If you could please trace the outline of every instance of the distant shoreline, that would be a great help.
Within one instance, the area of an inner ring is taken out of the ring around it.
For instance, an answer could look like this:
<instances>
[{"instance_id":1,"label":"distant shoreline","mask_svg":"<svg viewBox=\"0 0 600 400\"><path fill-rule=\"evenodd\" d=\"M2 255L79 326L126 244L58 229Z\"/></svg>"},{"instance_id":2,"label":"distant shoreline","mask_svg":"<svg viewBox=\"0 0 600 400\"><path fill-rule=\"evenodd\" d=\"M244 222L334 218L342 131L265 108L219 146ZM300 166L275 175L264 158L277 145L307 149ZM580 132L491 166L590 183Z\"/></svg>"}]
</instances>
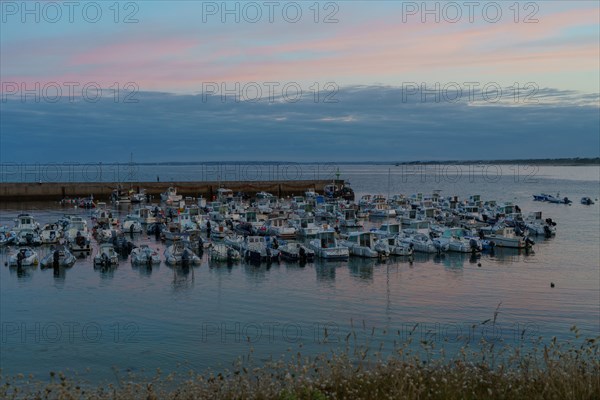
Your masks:
<instances>
[{"instance_id":1,"label":"distant shoreline","mask_svg":"<svg viewBox=\"0 0 600 400\"><path fill-rule=\"evenodd\" d=\"M413 161L324 161L275 161L271 160L265 161L235 161L231 160L213 161L168 161L148 162L144 161L140 162L135 161L119 162L102 162L60 161L31 163L10 161L0 163L0 166L39 165L66 165L70 166L85 165L113 165L164 166L209 165L222 165L224 164L233 165L317 165L391 165L395 166L406 165L512 165L521 164L543 166L600 166L600 157L594 158L519 159L477 160L435 160Z\"/></svg>"},{"instance_id":2,"label":"distant shoreline","mask_svg":"<svg viewBox=\"0 0 600 400\"><path fill-rule=\"evenodd\" d=\"M108 162L103 164L109 165L114 164L128 165L127 164L150 166L157 165L218 165L222 164L239 165L276 165L280 164L293 165L313 165L317 164L336 165L470 165L477 164L488 165L492 164L507 165L522 164L546 166L600 166L600 157L594 158L577 158L535 159L512 159L508 160L504 159L494 160L435 160L413 161L314 161L307 162L297 161L235 161L231 160L215 161L173 161L151 162L132 162L112 163ZM61 164L61 162L43 163L45 164ZM12 164L6 162L2 164Z\"/></svg>"}]
</instances>

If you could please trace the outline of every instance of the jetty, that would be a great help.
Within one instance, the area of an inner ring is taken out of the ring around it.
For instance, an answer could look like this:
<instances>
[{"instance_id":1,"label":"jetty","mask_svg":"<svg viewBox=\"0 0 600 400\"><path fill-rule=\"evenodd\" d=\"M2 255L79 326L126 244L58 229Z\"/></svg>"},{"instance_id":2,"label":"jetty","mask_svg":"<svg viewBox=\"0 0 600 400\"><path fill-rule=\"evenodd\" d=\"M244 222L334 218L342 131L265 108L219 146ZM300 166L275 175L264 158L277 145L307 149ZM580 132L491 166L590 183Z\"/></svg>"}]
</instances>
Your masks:
<instances>
[{"instance_id":1,"label":"jetty","mask_svg":"<svg viewBox=\"0 0 600 400\"><path fill-rule=\"evenodd\" d=\"M147 194L154 196L164 192L170 187L176 187L178 193L185 196L202 197L209 199L216 195L217 189L222 188L230 189L234 192L241 192L251 195L261 192L268 192L281 197L297 195L302 195L310 189L322 194L326 185L331 184L333 180L282 180L280 181L241 181L213 182L181 181L159 182L59 182L0 183L0 202L25 201L58 201L65 198L85 197L92 196L96 199L108 199L115 188L120 187L127 190L132 189L137 193L143 188ZM343 181L337 180L334 182L343 184Z\"/></svg>"}]
</instances>

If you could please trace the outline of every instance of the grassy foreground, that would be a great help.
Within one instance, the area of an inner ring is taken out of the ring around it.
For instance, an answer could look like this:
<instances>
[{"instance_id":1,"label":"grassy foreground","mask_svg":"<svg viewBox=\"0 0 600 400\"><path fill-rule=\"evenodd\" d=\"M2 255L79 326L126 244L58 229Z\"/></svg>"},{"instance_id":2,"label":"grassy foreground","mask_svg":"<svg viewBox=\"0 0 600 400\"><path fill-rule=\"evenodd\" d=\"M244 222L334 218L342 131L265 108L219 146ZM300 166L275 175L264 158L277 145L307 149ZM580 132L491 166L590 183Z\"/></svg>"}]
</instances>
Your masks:
<instances>
[{"instance_id":1,"label":"grassy foreground","mask_svg":"<svg viewBox=\"0 0 600 400\"><path fill-rule=\"evenodd\" d=\"M22 376L12 377L0 376L0 398L7 399L262 399L529 399L600 399L600 365L599 338L581 338L576 328L571 328L576 338L567 342L558 342L555 338L545 344L540 339L532 346L506 346L498 349L499 343L480 342L476 348L463 347L457 356L447 359L443 349L436 349L434 343L421 342L415 351L409 340L397 345L392 353L372 352L368 345L351 346L351 333L346 338L346 350L314 357L304 357L299 353L255 367L251 355L235 362L230 369L217 374L209 372L202 374L190 372L188 376L163 375L158 370L154 378L145 381L134 376L121 377L118 384L95 387L71 379L60 373L50 373L51 381L41 382Z\"/></svg>"}]
</instances>

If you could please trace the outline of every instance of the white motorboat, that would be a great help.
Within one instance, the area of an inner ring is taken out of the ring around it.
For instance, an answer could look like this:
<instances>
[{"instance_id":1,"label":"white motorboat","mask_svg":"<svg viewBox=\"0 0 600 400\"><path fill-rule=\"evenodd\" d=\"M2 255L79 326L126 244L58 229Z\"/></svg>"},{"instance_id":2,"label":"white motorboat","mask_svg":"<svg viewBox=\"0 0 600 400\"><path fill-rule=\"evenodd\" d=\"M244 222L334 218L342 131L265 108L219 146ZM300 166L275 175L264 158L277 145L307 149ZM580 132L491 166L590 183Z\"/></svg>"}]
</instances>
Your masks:
<instances>
[{"instance_id":1,"label":"white motorboat","mask_svg":"<svg viewBox=\"0 0 600 400\"><path fill-rule=\"evenodd\" d=\"M157 216L160 211L157 207L153 208L149 207L141 207L136 209L130 214L126 215L126 220L133 220L137 221L142 224L151 224L157 222Z\"/></svg>"},{"instance_id":2,"label":"white motorboat","mask_svg":"<svg viewBox=\"0 0 600 400\"><path fill-rule=\"evenodd\" d=\"M320 230L320 226L314 223L314 218L310 217L304 217L306 218L301 218L294 223L297 230L298 236L308 239L315 238Z\"/></svg>"},{"instance_id":3,"label":"white motorboat","mask_svg":"<svg viewBox=\"0 0 600 400\"><path fill-rule=\"evenodd\" d=\"M142 245L133 249L131 253L131 263L135 265L151 265L160 264L161 261L159 253L151 248L147 245Z\"/></svg>"},{"instance_id":4,"label":"white motorboat","mask_svg":"<svg viewBox=\"0 0 600 400\"><path fill-rule=\"evenodd\" d=\"M245 240L244 236L240 235L230 234L224 238L223 243L228 246L229 246L238 251L243 252L243 251Z\"/></svg>"},{"instance_id":5,"label":"white motorboat","mask_svg":"<svg viewBox=\"0 0 600 400\"><path fill-rule=\"evenodd\" d=\"M126 217L122 225L122 232L127 233L140 233L143 231L141 223L137 220L131 219L128 217Z\"/></svg>"},{"instance_id":6,"label":"white motorboat","mask_svg":"<svg viewBox=\"0 0 600 400\"><path fill-rule=\"evenodd\" d=\"M494 233L486 234L484 235L486 240L494 243L494 246L500 247L515 248L521 249L522 248L529 248L535 243L528 237L518 236L515 234L515 230L511 227L507 227L505 226L494 231Z\"/></svg>"},{"instance_id":7,"label":"white motorboat","mask_svg":"<svg viewBox=\"0 0 600 400\"><path fill-rule=\"evenodd\" d=\"M308 245L309 248L314 251L317 257L329 260L347 260L349 257L349 251L348 247L340 245L336 237L336 232L332 229L328 228L324 228L317 233L316 238L310 241Z\"/></svg>"},{"instance_id":8,"label":"white motorboat","mask_svg":"<svg viewBox=\"0 0 600 400\"><path fill-rule=\"evenodd\" d=\"M6 227L2 227L0 230L0 247L12 244L16 241L17 235L14 231L11 230Z\"/></svg>"},{"instance_id":9,"label":"white motorboat","mask_svg":"<svg viewBox=\"0 0 600 400\"><path fill-rule=\"evenodd\" d=\"M284 239L294 239L296 236L296 228L289 225L287 218L279 217L277 218L272 218L266 221L265 225L266 227L266 234L278 237Z\"/></svg>"},{"instance_id":10,"label":"white motorboat","mask_svg":"<svg viewBox=\"0 0 600 400\"><path fill-rule=\"evenodd\" d=\"M58 258L58 263L59 267L64 267L66 268L71 267L76 263L76 258L66 247L62 247L50 252L42 259L40 263L41 267L45 268L49 268L54 266L54 262L56 255Z\"/></svg>"},{"instance_id":11,"label":"white motorboat","mask_svg":"<svg viewBox=\"0 0 600 400\"><path fill-rule=\"evenodd\" d=\"M401 238L398 234L394 236L389 236L378 239L384 241L387 245L389 249L390 255L401 256L409 256L413 255L414 251L414 245L408 243L402 242Z\"/></svg>"},{"instance_id":12,"label":"white motorboat","mask_svg":"<svg viewBox=\"0 0 600 400\"><path fill-rule=\"evenodd\" d=\"M433 242L429 236L422 233L414 233L406 234L406 236L400 238L400 242L413 246L413 251L415 252L431 254L449 250L447 245L439 247Z\"/></svg>"},{"instance_id":13,"label":"white motorboat","mask_svg":"<svg viewBox=\"0 0 600 400\"><path fill-rule=\"evenodd\" d=\"M215 228L211 230L210 238L213 240L217 241L221 241L225 239L230 232L228 228L222 223L218 224L214 224Z\"/></svg>"},{"instance_id":14,"label":"white motorboat","mask_svg":"<svg viewBox=\"0 0 600 400\"><path fill-rule=\"evenodd\" d=\"M32 215L25 213L19 214L15 220L15 227L12 229L17 233L23 230L33 231L37 232L40 228L39 224Z\"/></svg>"},{"instance_id":15,"label":"white motorboat","mask_svg":"<svg viewBox=\"0 0 600 400\"><path fill-rule=\"evenodd\" d=\"M314 251L303 245L299 243L289 242L279 248L282 258L286 261L297 262L295 261L304 262L313 262L315 255Z\"/></svg>"},{"instance_id":16,"label":"white motorboat","mask_svg":"<svg viewBox=\"0 0 600 400\"><path fill-rule=\"evenodd\" d=\"M483 248L482 244L480 240L472 237L468 238L465 236L468 236L464 229L460 228L449 228L440 237L433 240L434 244L439 248L447 247L449 252L458 252L463 253L480 252Z\"/></svg>"},{"instance_id":17,"label":"white motorboat","mask_svg":"<svg viewBox=\"0 0 600 400\"><path fill-rule=\"evenodd\" d=\"M118 255L115 250L113 245L108 243L103 243L105 244L101 244L96 255L95 255L93 260L94 266L102 266L106 267L118 265L119 260L118 259Z\"/></svg>"},{"instance_id":18,"label":"white motorboat","mask_svg":"<svg viewBox=\"0 0 600 400\"><path fill-rule=\"evenodd\" d=\"M244 241L243 248L242 252L244 257L249 260L258 262L265 261L269 262L274 261L278 261L280 257L280 253L278 249L274 249L268 246L266 238L263 236L247 236Z\"/></svg>"},{"instance_id":19,"label":"white motorboat","mask_svg":"<svg viewBox=\"0 0 600 400\"><path fill-rule=\"evenodd\" d=\"M15 252L10 255L8 260L9 266L19 266L19 262L21 266L38 266L39 262L38 254L34 250L29 247L21 247Z\"/></svg>"},{"instance_id":20,"label":"white motorboat","mask_svg":"<svg viewBox=\"0 0 600 400\"><path fill-rule=\"evenodd\" d=\"M57 224L46 224L40 233L40 237L42 244L54 244L58 243L62 236L62 232L59 228Z\"/></svg>"},{"instance_id":21,"label":"white motorboat","mask_svg":"<svg viewBox=\"0 0 600 400\"><path fill-rule=\"evenodd\" d=\"M111 227L113 226L109 226L103 225L105 226L95 228L95 237L98 242L103 243L108 242L112 242L114 238L118 236L120 232L118 229Z\"/></svg>"},{"instance_id":22,"label":"white motorboat","mask_svg":"<svg viewBox=\"0 0 600 400\"><path fill-rule=\"evenodd\" d=\"M170 246L165 249L164 254L165 260L168 265L183 265L181 264L200 265L202 260L195 254L193 250L184 244L183 242L179 241L180 242L175 242Z\"/></svg>"},{"instance_id":23,"label":"white motorboat","mask_svg":"<svg viewBox=\"0 0 600 400\"><path fill-rule=\"evenodd\" d=\"M396 217L396 210L392 208L390 208L388 204L383 202L378 202L374 204L374 206L369 211L369 215L372 217L377 218Z\"/></svg>"},{"instance_id":24,"label":"white motorboat","mask_svg":"<svg viewBox=\"0 0 600 400\"><path fill-rule=\"evenodd\" d=\"M178 195L177 193L177 189L173 187L169 187L165 192L161 194L161 200L167 204L174 204L178 203L183 199L182 195Z\"/></svg>"},{"instance_id":25,"label":"white motorboat","mask_svg":"<svg viewBox=\"0 0 600 400\"><path fill-rule=\"evenodd\" d=\"M535 235L544 236L548 238L556 235L556 222L549 218L545 219L542 218L542 211L530 213L524 220L525 226L531 235Z\"/></svg>"},{"instance_id":26,"label":"white motorboat","mask_svg":"<svg viewBox=\"0 0 600 400\"><path fill-rule=\"evenodd\" d=\"M70 251L75 252L91 252L90 240L91 236L87 227L87 221L79 216L69 216L65 235Z\"/></svg>"},{"instance_id":27,"label":"white motorboat","mask_svg":"<svg viewBox=\"0 0 600 400\"><path fill-rule=\"evenodd\" d=\"M374 232L351 232L346 237L346 238L340 241L340 245L348 247L350 255L371 258L381 258L389 256L390 250L387 241L378 240Z\"/></svg>"},{"instance_id":28,"label":"white motorboat","mask_svg":"<svg viewBox=\"0 0 600 400\"><path fill-rule=\"evenodd\" d=\"M591 205L595 204L593 200L589 197L582 197L580 201L582 205Z\"/></svg>"},{"instance_id":29,"label":"white motorboat","mask_svg":"<svg viewBox=\"0 0 600 400\"><path fill-rule=\"evenodd\" d=\"M38 232L31 229L22 229L17 233L16 244L19 246L38 246L42 244L42 240Z\"/></svg>"},{"instance_id":30,"label":"white motorboat","mask_svg":"<svg viewBox=\"0 0 600 400\"><path fill-rule=\"evenodd\" d=\"M240 252L232 247L228 245L224 244L213 244L209 246L209 256L212 261L225 262L230 262L237 261L241 259Z\"/></svg>"}]
</instances>

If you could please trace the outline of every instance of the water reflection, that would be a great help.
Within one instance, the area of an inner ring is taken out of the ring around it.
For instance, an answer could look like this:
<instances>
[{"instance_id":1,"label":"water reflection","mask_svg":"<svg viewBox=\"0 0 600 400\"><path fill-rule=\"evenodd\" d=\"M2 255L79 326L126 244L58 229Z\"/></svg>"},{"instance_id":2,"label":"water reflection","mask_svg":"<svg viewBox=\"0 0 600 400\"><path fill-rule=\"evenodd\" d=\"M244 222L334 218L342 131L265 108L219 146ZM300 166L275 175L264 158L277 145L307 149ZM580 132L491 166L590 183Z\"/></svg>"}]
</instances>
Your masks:
<instances>
[{"instance_id":1,"label":"water reflection","mask_svg":"<svg viewBox=\"0 0 600 400\"><path fill-rule=\"evenodd\" d=\"M271 269L274 264L271 263L249 262L244 264L244 270L246 274L250 281L255 282L263 282L266 278L267 274Z\"/></svg>"},{"instance_id":2,"label":"water reflection","mask_svg":"<svg viewBox=\"0 0 600 400\"><path fill-rule=\"evenodd\" d=\"M489 257L501 264L509 264L521 261L526 258L535 255L535 251L532 249L518 249L510 248L496 247L493 252L490 252Z\"/></svg>"},{"instance_id":3,"label":"water reflection","mask_svg":"<svg viewBox=\"0 0 600 400\"><path fill-rule=\"evenodd\" d=\"M168 264L168 267L173 271L171 286L175 292L182 291L192 289L194 285L195 276L194 271L195 268L188 263L183 264L174 266Z\"/></svg>"},{"instance_id":4,"label":"water reflection","mask_svg":"<svg viewBox=\"0 0 600 400\"><path fill-rule=\"evenodd\" d=\"M94 265L93 267L96 272L97 270L100 274L100 277L104 280L112 280L114 277L115 271L117 270L118 266L112 265Z\"/></svg>"},{"instance_id":5,"label":"water reflection","mask_svg":"<svg viewBox=\"0 0 600 400\"><path fill-rule=\"evenodd\" d=\"M231 274L233 267L239 265L241 261L233 261L221 262L213 261L209 259L208 264L209 269L211 272L214 271L218 273L225 272L225 271L229 274Z\"/></svg>"},{"instance_id":6,"label":"water reflection","mask_svg":"<svg viewBox=\"0 0 600 400\"><path fill-rule=\"evenodd\" d=\"M344 264L340 261L332 261L328 262L320 260L317 260L314 265L315 270L318 283L319 282L331 284L335 281L336 275L336 269Z\"/></svg>"},{"instance_id":7,"label":"water reflection","mask_svg":"<svg viewBox=\"0 0 600 400\"><path fill-rule=\"evenodd\" d=\"M131 266L133 270L137 270L140 276L149 278L152 274L153 270L157 270L158 272L160 264L143 264L141 265L131 264Z\"/></svg>"},{"instance_id":8,"label":"water reflection","mask_svg":"<svg viewBox=\"0 0 600 400\"><path fill-rule=\"evenodd\" d=\"M18 280L21 281L29 281L32 279L33 273L33 271L38 268L34 266L8 266L9 270L11 274L12 275L16 275Z\"/></svg>"},{"instance_id":9,"label":"water reflection","mask_svg":"<svg viewBox=\"0 0 600 400\"><path fill-rule=\"evenodd\" d=\"M66 267L59 266L55 267L40 267L41 270L52 270L53 272L54 282L59 284L61 288L64 283L66 278L66 274L67 270L71 269L71 267Z\"/></svg>"},{"instance_id":10,"label":"water reflection","mask_svg":"<svg viewBox=\"0 0 600 400\"><path fill-rule=\"evenodd\" d=\"M348 263L348 267L350 272L350 276L366 281L373 281L373 268L377 265L383 264L381 263L383 262L377 259L367 258L351 258Z\"/></svg>"}]
</instances>

